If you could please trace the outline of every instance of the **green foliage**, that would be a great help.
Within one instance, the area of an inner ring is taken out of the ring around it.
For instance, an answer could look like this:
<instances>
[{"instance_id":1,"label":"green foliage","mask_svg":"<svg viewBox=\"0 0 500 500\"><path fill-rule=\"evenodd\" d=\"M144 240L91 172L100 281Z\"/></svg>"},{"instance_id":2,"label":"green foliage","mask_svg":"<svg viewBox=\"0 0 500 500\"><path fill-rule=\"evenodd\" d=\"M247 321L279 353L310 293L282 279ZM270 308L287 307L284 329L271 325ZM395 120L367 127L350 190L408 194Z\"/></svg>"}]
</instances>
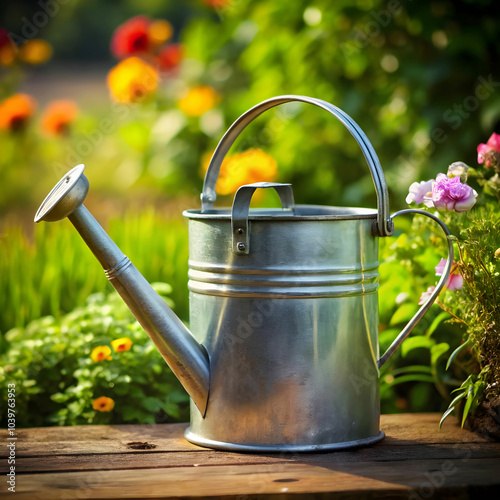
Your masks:
<instances>
[{"instance_id":1,"label":"green foliage","mask_svg":"<svg viewBox=\"0 0 500 500\"><path fill-rule=\"evenodd\" d=\"M464 282L462 289L454 291L444 290L428 314L403 344L400 355L395 357L391 367L384 368L382 375L382 394L387 394L390 388L399 383L410 382L415 386L425 381L421 375L412 370L399 378L392 373L400 374L401 365L407 362L412 365L425 360L431 371L433 385L448 406L442 420L458 409L462 414L462 426L468 415L472 414L483 400L493 400L500 392L500 308L498 296L500 288L500 217L496 195L486 188L495 182L490 171L482 172L478 169L471 180L483 180L479 184L485 188L479 195L477 205L466 213L442 212L438 214L448 226L454 235L457 270L462 275ZM396 238L396 243L384 242L382 249L381 280L390 271L396 283L407 281L413 291L409 293L409 306L405 299L396 306L397 296L382 297L381 304L393 305L382 311L382 322L392 327L407 321L416 306L419 294L436 281L433 268L446 253L446 241L437 232L437 225L425 218L414 216L411 229ZM398 263L406 270L400 278L396 276ZM449 395L454 386L459 393L454 397ZM397 333L390 328L390 337L394 338ZM380 337L382 343L385 339L383 331Z\"/></svg>"},{"instance_id":2,"label":"green foliage","mask_svg":"<svg viewBox=\"0 0 500 500\"><path fill-rule=\"evenodd\" d=\"M188 416L188 397L177 380L163 360L150 339L131 315L119 296L114 292L109 294L99 293L90 296L85 305L58 319L49 316L32 321L27 327L10 330L6 335L7 351L0 358L0 390L3 398L7 397L7 384L16 384L16 422L19 427L51 425L142 423L186 420ZM111 353L112 359L94 362L91 358L92 349L99 346L110 346L111 340L128 337L132 342L131 350ZM104 395L114 400L115 406L109 413L93 410L92 401ZM160 293L171 290L167 284L159 283L155 289ZM6 426L6 405L2 404L1 425Z\"/></svg>"},{"instance_id":3,"label":"green foliage","mask_svg":"<svg viewBox=\"0 0 500 500\"><path fill-rule=\"evenodd\" d=\"M465 399L462 417L462 427L468 415L474 413L480 403L485 399L493 400L500 392L500 305L498 295L500 288L500 263L499 254L495 252L500 245L500 216L497 203L491 202L467 214L460 235L459 247L460 255L459 268L464 280L464 288L453 305L453 310L466 327L465 341L450 357L448 365L456 364L459 359L465 374L471 373L458 390L459 393L451 403L443 416L443 420L456 408L459 401Z\"/></svg>"},{"instance_id":4,"label":"green foliage","mask_svg":"<svg viewBox=\"0 0 500 500\"><path fill-rule=\"evenodd\" d=\"M452 391L452 394L458 391L458 394L450 403L446 411L440 420L439 427L441 427L444 421L452 412L456 411L457 407L465 398L465 403L462 414L461 426L463 427L468 415L473 414L484 397L484 393L486 386L485 378L490 367L487 367L477 376L473 374L466 379L458 389Z\"/></svg>"},{"instance_id":5,"label":"green foliage","mask_svg":"<svg viewBox=\"0 0 500 500\"><path fill-rule=\"evenodd\" d=\"M438 4L423 2L399 2L391 13L386 1L332 2L328 0L287 2L252 1L240 0L216 11L220 18L194 18L181 33L189 55L204 66L203 79L216 86L224 97L221 106L227 123L259 101L274 95L297 94L316 96L335 104L348 113L358 122L374 145L384 167L394 207L402 206L404 192L413 180L437 174L438 165L447 165L476 147L484 134L476 124L492 128L499 115L500 103L499 93L491 89L472 113L463 109L464 98L474 95L482 77L498 74L495 62L498 54L497 34L492 17L493 2L445 1ZM357 145L342 127L326 114L303 106L298 115L295 107L290 119L283 119L271 112L243 134L240 145L266 147L278 161L282 179L300 190L296 198L304 203L375 204L373 186Z\"/></svg>"},{"instance_id":6,"label":"green foliage","mask_svg":"<svg viewBox=\"0 0 500 500\"><path fill-rule=\"evenodd\" d=\"M458 346L462 337L462 331L457 324L451 321L452 316L435 305L425 315L389 362L382 367L380 378L381 412L412 411L439 411L444 410L450 387L458 387L461 383L453 374L446 371L446 354ZM380 350L382 354L417 311L420 294L435 282L435 267L447 251L447 244L442 231L436 223L423 216L396 218L396 234L392 238L380 239L380 279L379 300L380 332L379 336ZM440 303L454 299L454 292L444 291L440 296Z\"/></svg>"},{"instance_id":7,"label":"green foliage","mask_svg":"<svg viewBox=\"0 0 500 500\"><path fill-rule=\"evenodd\" d=\"M6 228L0 242L0 332L4 332L13 327L22 327L32 320L49 314L57 318L62 314L85 302L87 296L94 292L112 289L105 277L101 267L76 231L68 221L51 224L37 224L32 242L19 227ZM152 210L143 210L139 213L127 213L121 218L114 218L108 223L110 236L131 260L148 281L162 281L170 283L173 287L172 298L177 305L176 313L183 318L188 317L187 290L187 266L188 250L186 225L178 219L165 218Z\"/></svg>"},{"instance_id":8,"label":"green foliage","mask_svg":"<svg viewBox=\"0 0 500 500\"><path fill-rule=\"evenodd\" d=\"M500 246L500 214L498 210L498 205L491 204L481 208L470 216L467 224L462 231L461 236L462 240L459 245L461 255L460 270L466 284L462 295L457 302L456 309L458 314L467 326L468 339L472 346L473 350L479 354L479 362L482 367L490 366L489 380L495 394L500 394L500 255L495 253Z\"/></svg>"}]
</instances>

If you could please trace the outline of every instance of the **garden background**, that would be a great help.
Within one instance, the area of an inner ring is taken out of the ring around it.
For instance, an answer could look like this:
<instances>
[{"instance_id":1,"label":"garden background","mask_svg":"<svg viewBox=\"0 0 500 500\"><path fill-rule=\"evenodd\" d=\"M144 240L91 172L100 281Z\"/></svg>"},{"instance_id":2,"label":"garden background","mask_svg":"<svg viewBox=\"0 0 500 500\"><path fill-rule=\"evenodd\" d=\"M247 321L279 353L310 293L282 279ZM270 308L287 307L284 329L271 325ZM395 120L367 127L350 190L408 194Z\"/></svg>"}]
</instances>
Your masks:
<instances>
[{"instance_id":1,"label":"garden background","mask_svg":"<svg viewBox=\"0 0 500 500\"><path fill-rule=\"evenodd\" d=\"M431 178L458 160L477 166L476 147L500 128L499 9L494 0L411 2L367 0L350 1L200 0L177 2L154 0L41 0L37 2L17 1L0 5L0 378L2 422L6 417L7 383L16 383L19 426L89 423L134 423L187 420L187 397L148 339L114 294L93 256L68 222L35 225L32 221L38 205L63 173L84 162L91 187L85 204L135 265L187 322L187 228L181 211L197 207L207 161L227 127L242 113L264 99L285 93L318 97L339 106L357 121L376 149L388 182L392 212L404 207L410 183ZM359 148L342 125L317 108L289 104L268 112L253 123L235 144L218 188L221 204L228 205L238 185L259 180L291 181L298 203L375 207L373 183ZM436 305L381 373L382 412L444 410L451 400L450 391L460 385L460 368L446 370L446 357L463 341L463 331ZM381 241L380 342L383 351L417 309L419 297L433 283L434 267L441 257L442 243L427 240L411 220L400 220L394 237ZM278 205L271 193L256 201L262 205Z\"/></svg>"}]
</instances>

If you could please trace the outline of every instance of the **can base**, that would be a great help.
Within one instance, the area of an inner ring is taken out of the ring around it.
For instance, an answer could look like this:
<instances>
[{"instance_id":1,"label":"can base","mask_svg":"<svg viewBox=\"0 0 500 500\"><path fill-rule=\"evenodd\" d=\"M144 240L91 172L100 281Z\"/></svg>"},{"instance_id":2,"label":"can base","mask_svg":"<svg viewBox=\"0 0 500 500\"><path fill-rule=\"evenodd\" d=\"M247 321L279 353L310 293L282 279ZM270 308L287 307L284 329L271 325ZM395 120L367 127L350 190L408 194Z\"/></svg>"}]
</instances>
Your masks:
<instances>
[{"instance_id":1,"label":"can base","mask_svg":"<svg viewBox=\"0 0 500 500\"><path fill-rule=\"evenodd\" d=\"M185 438L190 442L199 446L227 451L255 453L268 452L299 452L303 453L342 450L372 445L384 439L385 434L382 430L376 435L371 437L362 439L337 443L333 443L312 445L295 445L291 444L285 445L258 445L235 443L230 443L203 438L191 432L189 426L184 433Z\"/></svg>"}]
</instances>

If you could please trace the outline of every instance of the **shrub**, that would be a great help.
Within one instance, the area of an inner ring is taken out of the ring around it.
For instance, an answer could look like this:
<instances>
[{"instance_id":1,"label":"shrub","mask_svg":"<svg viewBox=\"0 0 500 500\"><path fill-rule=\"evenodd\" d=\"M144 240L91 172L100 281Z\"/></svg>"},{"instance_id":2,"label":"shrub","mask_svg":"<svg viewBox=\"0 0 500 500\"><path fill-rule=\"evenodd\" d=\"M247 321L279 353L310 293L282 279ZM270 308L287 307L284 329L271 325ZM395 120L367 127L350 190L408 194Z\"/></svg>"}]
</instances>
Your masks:
<instances>
[{"instance_id":1,"label":"shrub","mask_svg":"<svg viewBox=\"0 0 500 500\"><path fill-rule=\"evenodd\" d=\"M187 420L189 398L146 334L132 316L116 292L91 294L84 306L75 309L58 320L51 316L32 321L24 328L11 329L6 335L8 349L0 358L0 389L3 397L7 398L7 384L16 383L16 424L20 427L55 425L139 423ZM157 283L153 286L163 296L171 291L170 285ZM100 408L97 400L102 397L111 398ZM95 354L99 350L110 355L101 360ZM117 345L113 340L128 338Z\"/></svg>"}]
</instances>

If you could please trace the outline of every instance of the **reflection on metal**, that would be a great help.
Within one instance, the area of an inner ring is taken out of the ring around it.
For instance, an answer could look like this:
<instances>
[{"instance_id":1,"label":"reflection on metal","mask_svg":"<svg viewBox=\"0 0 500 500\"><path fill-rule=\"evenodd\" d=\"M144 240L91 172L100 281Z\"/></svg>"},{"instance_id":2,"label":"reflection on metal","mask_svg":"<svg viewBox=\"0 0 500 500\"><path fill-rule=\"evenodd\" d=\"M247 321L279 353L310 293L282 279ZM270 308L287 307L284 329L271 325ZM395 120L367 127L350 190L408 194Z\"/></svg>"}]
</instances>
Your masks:
<instances>
[{"instance_id":1,"label":"reflection on metal","mask_svg":"<svg viewBox=\"0 0 500 500\"><path fill-rule=\"evenodd\" d=\"M321 100L297 96L282 96L265 101L244 114L229 128L216 149L205 178L201 209L183 212L189 220L189 247L190 333L111 240L82 204L89 188L80 165L66 175L43 202L34 220L51 221L69 217L104 268L106 275L153 340L163 356L192 398L191 425L186 434L187 439L202 446L235 451L317 451L350 448L375 443L384 437L379 425L378 369L393 353L430 306L448 278L453 257L453 248L450 239L448 261L443 276L430 300L419 311L382 357L378 360L378 237L393 234L393 218L404 213L422 213L436 220L449 236L446 226L432 215L419 211L402 211L390 216L386 182L375 151L363 132L349 116L334 106ZM294 100L309 103L326 110L342 122L359 144L370 169L378 198L378 210L294 204L291 185L260 183L240 187L231 209L214 209L215 185L222 160L239 133L264 110ZM278 192L283 206L279 209L249 209L254 190L273 187Z\"/></svg>"}]
</instances>

